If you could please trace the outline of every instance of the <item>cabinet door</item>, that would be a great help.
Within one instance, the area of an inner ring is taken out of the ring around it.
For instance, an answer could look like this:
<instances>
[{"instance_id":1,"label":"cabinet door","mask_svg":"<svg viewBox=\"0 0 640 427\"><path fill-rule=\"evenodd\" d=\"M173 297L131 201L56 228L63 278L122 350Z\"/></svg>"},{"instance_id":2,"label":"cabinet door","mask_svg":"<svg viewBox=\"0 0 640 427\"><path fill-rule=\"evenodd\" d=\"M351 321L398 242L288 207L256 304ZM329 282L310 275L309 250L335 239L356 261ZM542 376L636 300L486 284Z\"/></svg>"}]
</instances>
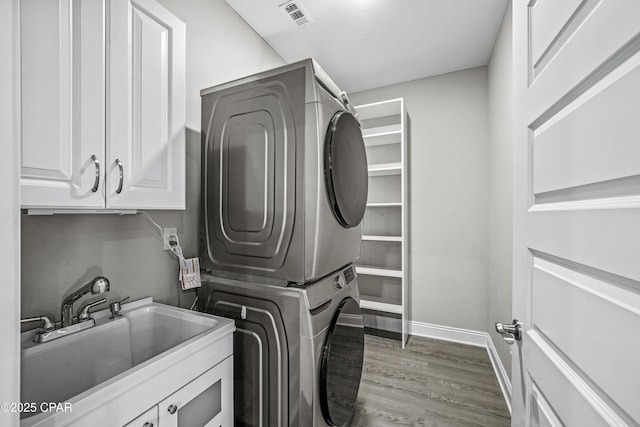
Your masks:
<instances>
[{"instance_id":1,"label":"cabinet door","mask_svg":"<svg viewBox=\"0 0 640 427\"><path fill-rule=\"evenodd\" d=\"M185 209L185 26L182 22L153 0L113 0L108 2L109 32L107 47L108 126L106 151L108 161L106 198L107 208Z\"/></svg>"},{"instance_id":2,"label":"cabinet door","mask_svg":"<svg viewBox=\"0 0 640 427\"><path fill-rule=\"evenodd\" d=\"M191 382L163 401L159 403L159 422L162 427L183 426L195 426L224 427L233 425L233 355L226 359Z\"/></svg>"},{"instance_id":3,"label":"cabinet door","mask_svg":"<svg viewBox=\"0 0 640 427\"><path fill-rule=\"evenodd\" d=\"M158 427L158 406L156 405L132 421L126 424L124 427Z\"/></svg>"},{"instance_id":4,"label":"cabinet door","mask_svg":"<svg viewBox=\"0 0 640 427\"><path fill-rule=\"evenodd\" d=\"M26 208L47 207L84 208L104 208L105 80L104 38L105 30L102 0L21 0L21 7L21 182L21 205Z\"/></svg>"}]
</instances>

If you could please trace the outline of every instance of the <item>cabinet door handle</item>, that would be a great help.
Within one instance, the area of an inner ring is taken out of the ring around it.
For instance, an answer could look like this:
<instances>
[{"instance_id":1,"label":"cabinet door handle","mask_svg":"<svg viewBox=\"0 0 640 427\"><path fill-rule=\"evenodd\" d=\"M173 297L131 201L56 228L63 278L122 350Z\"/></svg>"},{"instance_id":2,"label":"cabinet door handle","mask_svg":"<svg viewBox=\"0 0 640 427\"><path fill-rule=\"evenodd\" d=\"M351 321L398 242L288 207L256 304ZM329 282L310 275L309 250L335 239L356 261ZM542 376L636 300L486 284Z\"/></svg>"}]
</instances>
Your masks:
<instances>
[{"instance_id":1,"label":"cabinet door handle","mask_svg":"<svg viewBox=\"0 0 640 427\"><path fill-rule=\"evenodd\" d=\"M118 159L117 158L115 162L119 169L119 184L117 189L116 190L116 194L120 194L122 192L123 184L124 173L123 170L123 163Z\"/></svg>"},{"instance_id":2,"label":"cabinet door handle","mask_svg":"<svg viewBox=\"0 0 640 427\"><path fill-rule=\"evenodd\" d=\"M167 409L170 414L175 414L178 408L176 405L170 405Z\"/></svg>"},{"instance_id":3,"label":"cabinet door handle","mask_svg":"<svg viewBox=\"0 0 640 427\"><path fill-rule=\"evenodd\" d=\"M146 423L142 426L145 427L154 427L154 423L150 422L144 422Z\"/></svg>"},{"instance_id":4,"label":"cabinet door handle","mask_svg":"<svg viewBox=\"0 0 640 427\"><path fill-rule=\"evenodd\" d=\"M100 165L98 160L96 156L92 154L91 159L92 160L93 160L95 168L95 179L94 184L91 190L94 193L98 191L100 178Z\"/></svg>"}]
</instances>

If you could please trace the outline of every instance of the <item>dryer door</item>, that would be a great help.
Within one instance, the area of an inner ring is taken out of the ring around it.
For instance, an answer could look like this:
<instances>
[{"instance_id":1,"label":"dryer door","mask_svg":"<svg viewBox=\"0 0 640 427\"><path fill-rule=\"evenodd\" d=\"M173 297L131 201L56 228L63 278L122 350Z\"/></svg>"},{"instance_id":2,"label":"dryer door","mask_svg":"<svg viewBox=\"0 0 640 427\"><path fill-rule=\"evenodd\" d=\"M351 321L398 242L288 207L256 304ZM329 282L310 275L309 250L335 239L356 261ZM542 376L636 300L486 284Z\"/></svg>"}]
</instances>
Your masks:
<instances>
[{"instance_id":1,"label":"dryer door","mask_svg":"<svg viewBox=\"0 0 640 427\"><path fill-rule=\"evenodd\" d=\"M360 125L353 115L345 111L339 111L332 118L326 135L325 144L324 164L325 178L329 201L334 215L340 224L346 228L356 227L362 220L366 206L368 189L368 174L366 154Z\"/></svg>"},{"instance_id":2,"label":"dryer door","mask_svg":"<svg viewBox=\"0 0 640 427\"><path fill-rule=\"evenodd\" d=\"M322 354L320 377L320 399L323 415L326 422L331 425L340 426L351 420L355 409L362 371L364 351L364 330L362 313L357 302L351 298L345 298L339 306L329 328L325 341Z\"/></svg>"}]
</instances>

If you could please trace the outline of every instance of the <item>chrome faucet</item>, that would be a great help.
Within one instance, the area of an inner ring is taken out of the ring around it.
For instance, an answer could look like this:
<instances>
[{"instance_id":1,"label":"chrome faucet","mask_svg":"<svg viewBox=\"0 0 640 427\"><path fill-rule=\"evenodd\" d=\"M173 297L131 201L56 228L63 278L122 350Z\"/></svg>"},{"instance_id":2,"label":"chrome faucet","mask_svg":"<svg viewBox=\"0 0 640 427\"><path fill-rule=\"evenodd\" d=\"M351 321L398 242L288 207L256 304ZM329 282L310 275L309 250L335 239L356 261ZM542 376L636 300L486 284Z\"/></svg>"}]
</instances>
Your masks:
<instances>
[{"instance_id":1,"label":"chrome faucet","mask_svg":"<svg viewBox=\"0 0 640 427\"><path fill-rule=\"evenodd\" d=\"M99 275L63 300L61 312L61 327L66 327L73 324L73 303L88 293L94 294L102 294L110 290L110 285L109 280L105 277ZM87 319L79 319L83 321Z\"/></svg>"}]
</instances>

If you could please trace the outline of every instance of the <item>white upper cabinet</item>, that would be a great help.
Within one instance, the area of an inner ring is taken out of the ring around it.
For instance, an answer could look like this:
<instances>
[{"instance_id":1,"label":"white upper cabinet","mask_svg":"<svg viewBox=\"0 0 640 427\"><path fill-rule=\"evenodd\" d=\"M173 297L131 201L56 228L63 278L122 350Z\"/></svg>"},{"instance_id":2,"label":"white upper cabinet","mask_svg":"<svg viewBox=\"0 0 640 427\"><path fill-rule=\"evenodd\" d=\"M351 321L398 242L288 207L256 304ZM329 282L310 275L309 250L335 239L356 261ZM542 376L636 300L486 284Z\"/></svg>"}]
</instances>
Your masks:
<instances>
[{"instance_id":1,"label":"white upper cabinet","mask_svg":"<svg viewBox=\"0 0 640 427\"><path fill-rule=\"evenodd\" d=\"M185 25L153 0L57 0L21 0L22 114L21 203L24 209L104 209L123 210L138 209L185 209Z\"/></svg>"},{"instance_id":2,"label":"white upper cabinet","mask_svg":"<svg viewBox=\"0 0 640 427\"><path fill-rule=\"evenodd\" d=\"M23 207L104 208L105 121L105 92L104 19L101 0L83 0L81 9L69 1L21 0L21 94L22 98L21 195Z\"/></svg>"},{"instance_id":3,"label":"white upper cabinet","mask_svg":"<svg viewBox=\"0 0 640 427\"><path fill-rule=\"evenodd\" d=\"M107 153L109 160L107 167L107 208L116 209L124 208L185 209L185 27L183 23L153 0L110 0L108 13L111 31L107 42L107 75L109 82L107 93L108 114L107 133Z\"/></svg>"}]
</instances>

